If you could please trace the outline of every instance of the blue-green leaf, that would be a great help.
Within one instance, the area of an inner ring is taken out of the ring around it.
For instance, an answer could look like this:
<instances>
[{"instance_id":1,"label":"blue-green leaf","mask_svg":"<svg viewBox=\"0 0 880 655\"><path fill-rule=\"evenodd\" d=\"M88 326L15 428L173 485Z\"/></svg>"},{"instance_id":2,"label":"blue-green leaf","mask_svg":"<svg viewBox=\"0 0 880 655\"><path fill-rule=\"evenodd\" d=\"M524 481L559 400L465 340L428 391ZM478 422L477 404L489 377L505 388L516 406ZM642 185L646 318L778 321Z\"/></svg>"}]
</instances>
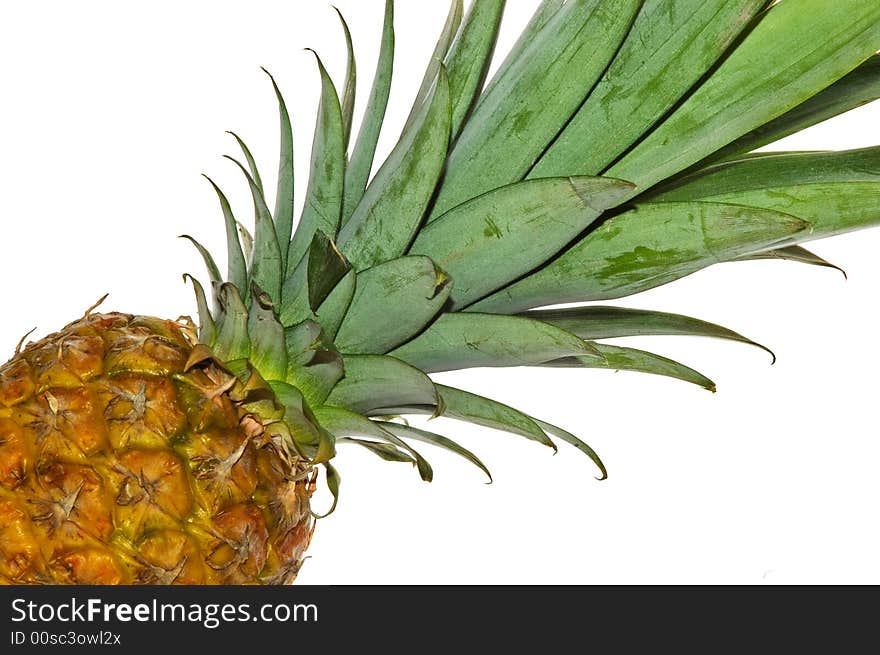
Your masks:
<instances>
[{"instance_id":1,"label":"blue-green leaf","mask_svg":"<svg viewBox=\"0 0 880 655\"><path fill-rule=\"evenodd\" d=\"M349 220L340 231L337 243L356 270L361 270L403 255L416 234L443 167L449 139L450 111L448 82L445 71L441 67L435 86L387 159L373 179Z\"/></svg>"},{"instance_id":2,"label":"blue-green leaf","mask_svg":"<svg viewBox=\"0 0 880 655\"><path fill-rule=\"evenodd\" d=\"M414 339L394 350L389 354L427 372L431 372L476 367L527 366L562 357L580 355L588 358L595 357L601 359L595 348L574 335L554 326L522 317L491 314L463 313L448 313L442 315L427 329Z\"/></svg>"},{"instance_id":3,"label":"blue-green leaf","mask_svg":"<svg viewBox=\"0 0 880 655\"><path fill-rule=\"evenodd\" d=\"M345 225L357 205L363 196L372 167L375 152L384 117L390 90L393 66L394 47L393 0L386 0L385 5L384 22L379 56L370 94L366 109L346 172L344 198L341 225Z\"/></svg>"},{"instance_id":4,"label":"blue-green leaf","mask_svg":"<svg viewBox=\"0 0 880 655\"><path fill-rule=\"evenodd\" d=\"M275 209L273 214L277 236L282 258L282 271L287 271L289 264L287 260L288 245L291 239L294 216L294 178L293 137L290 119L285 102L273 76L265 69L263 69L270 78L279 106L280 130L280 147L279 162Z\"/></svg>"},{"instance_id":5,"label":"blue-green leaf","mask_svg":"<svg viewBox=\"0 0 880 655\"><path fill-rule=\"evenodd\" d=\"M347 56L347 66L341 104L344 149L348 147L352 127L356 93L356 85L357 79L356 62L350 30L341 12L334 7L341 23L346 44Z\"/></svg>"},{"instance_id":6,"label":"blue-green leaf","mask_svg":"<svg viewBox=\"0 0 880 655\"><path fill-rule=\"evenodd\" d=\"M248 288L247 271L247 263L239 239L236 220L226 197L212 179L205 175L205 177L213 187L218 197L223 215L226 230L227 248L227 280L240 289Z\"/></svg>"},{"instance_id":7,"label":"blue-green leaf","mask_svg":"<svg viewBox=\"0 0 880 655\"><path fill-rule=\"evenodd\" d=\"M209 346L213 344L216 338L216 326L214 320L208 307L207 301L203 287L197 279L188 274L183 274L184 281L189 280L193 285L196 298L199 318L199 341Z\"/></svg>"},{"instance_id":8,"label":"blue-green leaf","mask_svg":"<svg viewBox=\"0 0 880 655\"><path fill-rule=\"evenodd\" d=\"M642 0L570 0L557 11L520 57L480 100L462 130L449 156L446 171L431 214L431 221L458 205L490 190L521 180L555 136L577 110L614 55L631 24ZM621 179L630 179L623 175L613 175Z\"/></svg>"},{"instance_id":9,"label":"blue-green leaf","mask_svg":"<svg viewBox=\"0 0 880 655\"><path fill-rule=\"evenodd\" d=\"M402 405L437 405L439 401L433 382L420 370L392 357L381 355L346 355L344 359L345 377L334 387L325 404L346 408L359 413L366 414L378 409Z\"/></svg>"},{"instance_id":10,"label":"blue-green leaf","mask_svg":"<svg viewBox=\"0 0 880 655\"><path fill-rule=\"evenodd\" d=\"M336 343L342 353L384 353L411 338L421 331L440 310L448 298L451 287L450 278L427 257L409 256L395 259L365 270L357 275L357 287L350 305L335 337Z\"/></svg>"},{"instance_id":11,"label":"blue-green leaf","mask_svg":"<svg viewBox=\"0 0 880 655\"><path fill-rule=\"evenodd\" d=\"M410 426L392 422L377 422L381 427L401 438L406 438L423 442L445 449L467 460L484 472L491 483L492 479L491 473L482 461L470 451L447 437Z\"/></svg>"},{"instance_id":12,"label":"blue-green leaf","mask_svg":"<svg viewBox=\"0 0 880 655\"><path fill-rule=\"evenodd\" d=\"M455 310L468 305L543 264L581 233L607 209L616 205L633 190L629 183L608 178L583 177L579 178L551 178L525 181L497 189L460 205L421 229L409 253L428 256L454 280L451 309Z\"/></svg>"},{"instance_id":13,"label":"blue-green leaf","mask_svg":"<svg viewBox=\"0 0 880 655\"><path fill-rule=\"evenodd\" d=\"M322 83L322 91L312 150L310 175L303 211L288 250L287 261L287 273L290 274L306 253L316 232L321 231L332 238L336 236L340 221L345 170L345 150L341 109L335 87L320 59L315 53Z\"/></svg>"},{"instance_id":14,"label":"blue-green leaf","mask_svg":"<svg viewBox=\"0 0 880 655\"><path fill-rule=\"evenodd\" d=\"M255 215L255 227L252 260L250 268L252 282L268 294L274 303L279 303L281 299L282 257L273 220L262 193L246 168L238 161L231 157L225 156L239 167L247 180L253 200Z\"/></svg>"}]
</instances>

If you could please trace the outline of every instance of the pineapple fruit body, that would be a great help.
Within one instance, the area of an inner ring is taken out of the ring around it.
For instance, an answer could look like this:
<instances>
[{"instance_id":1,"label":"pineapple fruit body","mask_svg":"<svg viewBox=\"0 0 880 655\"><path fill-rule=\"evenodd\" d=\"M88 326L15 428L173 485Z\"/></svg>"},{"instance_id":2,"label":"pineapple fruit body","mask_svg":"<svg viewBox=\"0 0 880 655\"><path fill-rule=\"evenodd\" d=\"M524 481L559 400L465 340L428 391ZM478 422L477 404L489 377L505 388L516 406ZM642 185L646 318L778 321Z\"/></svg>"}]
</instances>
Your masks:
<instances>
[{"instance_id":1,"label":"pineapple fruit body","mask_svg":"<svg viewBox=\"0 0 880 655\"><path fill-rule=\"evenodd\" d=\"M0 581L7 583L71 583L90 584L137 583L180 584L289 582L295 577L314 527L308 501L314 484L310 464L268 435L260 418L230 396L236 379L213 361L190 362L195 338L188 323L112 313L90 315L27 347L0 369Z\"/></svg>"}]
</instances>

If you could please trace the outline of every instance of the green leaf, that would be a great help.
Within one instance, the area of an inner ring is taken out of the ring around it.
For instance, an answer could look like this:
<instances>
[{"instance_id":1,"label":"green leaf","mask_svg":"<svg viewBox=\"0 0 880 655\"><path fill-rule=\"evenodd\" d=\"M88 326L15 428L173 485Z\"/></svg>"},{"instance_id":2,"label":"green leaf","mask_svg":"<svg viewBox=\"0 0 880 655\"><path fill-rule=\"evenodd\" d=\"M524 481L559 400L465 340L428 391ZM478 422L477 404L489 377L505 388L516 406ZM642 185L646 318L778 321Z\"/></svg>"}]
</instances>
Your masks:
<instances>
[{"instance_id":1,"label":"green leaf","mask_svg":"<svg viewBox=\"0 0 880 655\"><path fill-rule=\"evenodd\" d=\"M227 249L227 280L240 289L248 288L247 275L247 266L245 256L242 251L237 230L237 224L229 203L226 197L210 177L204 175L215 191L218 197L223 215L226 229Z\"/></svg>"},{"instance_id":2,"label":"green leaf","mask_svg":"<svg viewBox=\"0 0 880 655\"><path fill-rule=\"evenodd\" d=\"M717 164L674 181L647 196L651 202L706 200L722 197L729 197L758 190L844 182L871 182L880 183L880 147L874 147L848 151L761 153L741 159Z\"/></svg>"},{"instance_id":3,"label":"green leaf","mask_svg":"<svg viewBox=\"0 0 880 655\"><path fill-rule=\"evenodd\" d=\"M291 239L294 216L294 176L293 137L291 124L287 108L281 93L273 77L267 70L263 69L271 81L279 106L280 130L280 147L278 176L274 217L276 232L282 258L282 271L286 272L289 264L287 260L288 250L288 245Z\"/></svg>"},{"instance_id":4,"label":"green leaf","mask_svg":"<svg viewBox=\"0 0 880 655\"><path fill-rule=\"evenodd\" d=\"M571 0L559 9L520 57L480 100L461 132L449 156L446 173L431 214L431 221L454 207L489 190L521 180L554 137L576 111L613 56L631 24L641 0Z\"/></svg>"},{"instance_id":5,"label":"green leaf","mask_svg":"<svg viewBox=\"0 0 880 655\"><path fill-rule=\"evenodd\" d=\"M376 174L349 220L341 229L337 242L342 251L357 270L362 270L404 254L419 226L444 164L449 137L450 113L448 81L445 70L441 67L435 86L409 127L404 132L388 158Z\"/></svg>"},{"instance_id":6,"label":"green leaf","mask_svg":"<svg viewBox=\"0 0 880 655\"><path fill-rule=\"evenodd\" d=\"M466 306L538 267L569 243L608 208L614 206L632 191L632 185L619 180L583 177L579 178L554 178L526 181L497 189L456 207L423 228L415 239L409 253L429 256L454 279L454 286L451 297L453 310Z\"/></svg>"},{"instance_id":7,"label":"green leaf","mask_svg":"<svg viewBox=\"0 0 880 655\"><path fill-rule=\"evenodd\" d=\"M717 165L709 169L703 175L684 178L672 189L658 196L657 200L692 198L699 201L728 203L794 214L809 224L810 231L794 235L780 246L830 236L880 223L880 147L837 152L770 154ZM768 248L754 248L758 251Z\"/></svg>"},{"instance_id":8,"label":"green leaf","mask_svg":"<svg viewBox=\"0 0 880 655\"><path fill-rule=\"evenodd\" d=\"M263 186L256 162L250 150L244 141L235 132L227 130L227 133L234 137L241 150L256 185L263 194L264 191Z\"/></svg>"},{"instance_id":9,"label":"green leaf","mask_svg":"<svg viewBox=\"0 0 880 655\"><path fill-rule=\"evenodd\" d=\"M312 309L316 309L326 298L350 269L350 265L339 251L331 238L319 230L314 236L308 255L308 294L309 304Z\"/></svg>"},{"instance_id":10,"label":"green leaf","mask_svg":"<svg viewBox=\"0 0 880 655\"><path fill-rule=\"evenodd\" d=\"M441 400L440 406L422 405L399 406L382 408L374 411L373 415L401 415L414 414L435 417L440 416L495 429L521 436L556 450L556 446L532 418L516 409L496 401L444 385L435 384Z\"/></svg>"},{"instance_id":11,"label":"green leaf","mask_svg":"<svg viewBox=\"0 0 880 655\"><path fill-rule=\"evenodd\" d=\"M468 115L476 97L484 82L491 60L506 0L475 0L471 5L458 35L448 51L446 63L449 76L452 113L452 123L451 134L454 139Z\"/></svg>"},{"instance_id":12,"label":"green leaf","mask_svg":"<svg viewBox=\"0 0 880 655\"><path fill-rule=\"evenodd\" d=\"M871 102L880 98L880 55L875 55L851 72L821 92L779 117L749 132L702 162L703 167L710 162L730 159L759 148L831 118Z\"/></svg>"},{"instance_id":13,"label":"green leaf","mask_svg":"<svg viewBox=\"0 0 880 655\"><path fill-rule=\"evenodd\" d=\"M843 182L839 183L797 185L737 193L717 197L717 201L741 203L750 207L791 212L807 222L811 229L807 232L796 234L780 245L788 245L835 235L880 224L880 182Z\"/></svg>"},{"instance_id":14,"label":"green leaf","mask_svg":"<svg viewBox=\"0 0 880 655\"><path fill-rule=\"evenodd\" d=\"M276 318L274 305L267 294L254 287L252 291L253 300L249 314L248 331L251 341L251 362L264 378L270 380L284 380L287 372L287 354L285 348L285 340L284 329Z\"/></svg>"},{"instance_id":15,"label":"green leaf","mask_svg":"<svg viewBox=\"0 0 880 655\"><path fill-rule=\"evenodd\" d=\"M307 319L315 318L314 311L324 300L351 267L329 237L320 231L316 231L313 236L311 246L290 275L284 282L282 289L283 302L280 311L281 323L287 326L293 325Z\"/></svg>"},{"instance_id":16,"label":"green leaf","mask_svg":"<svg viewBox=\"0 0 880 655\"><path fill-rule=\"evenodd\" d=\"M335 438L318 420L303 395L297 387L281 381L268 381L278 403L285 408L283 420L289 429L298 451L306 455L313 464L326 463L335 456Z\"/></svg>"},{"instance_id":17,"label":"green leaf","mask_svg":"<svg viewBox=\"0 0 880 655\"><path fill-rule=\"evenodd\" d=\"M183 279L185 281L189 280L193 285L196 298L199 318L199 342L211 346L216 338L216 326L214 320L208 307L207 301L203 287L197 279L188 274L184 274Z\"/></svg>"},{"instance_id":18,"label":"green leaf","mask_svg":"<svg viewBox=\"0 0 880 655\"><path fill-rule=\"evenodd\" d=\"M479 458L470 451L447 437L406 425L390 422L378 422L383 428L401 438L406 438L423 442L445 449L467 460L484 472L491 483L492 477L488 469Z\"/></svg>"},{"instance_id":19,"label":"green leaf","mask_svg":"<svg viewBox=\"0 0 880 655\"><path fill-rule=\"evenodd\" d=\"M292 273L284 280L282 288L282 302L280 307L279 316L282 324L287 327L298 324L302 321L314 318L309 300L308 253L306 253L295 267Z\"/></svg>"},{"instance_id":20,"label":"green leaf","mask_svg":"<svg viewBox=\"0 0 880 655\"><path fill-rule=\"evenodd\" d=\"M363 271L357 275L357 287L349 308L335 336L335 342L342 353L384 353L401 344L422 330L441 309L449 296L451 279L427 257L408 256L391 260Z\"/></svg>"},{"instance_id":21,"label":"green leaf","mask_svg":"<svg viewBox=\"0 0 880 655\"><path fill-rule=\"evenodd\" d=\"M316 232L320 230L332 238L336 236L340 221L345 170L345 151L341 108L335 87L320 59L315 52L322 83L322 91L312 149L310 174L303 211L288 250L287 261L287 273L291 273L307 251Z\"/></svg>"},{"instance_id":22,"label":"green leaf","mask_svg":"<svg viewBox=\"0 0 880 655\"><path fill-rule=\"evenodd\" d=\"M239 167L247 180L253 200L255 215L255 227L252 260L250 268L252 282L266 292L275 303L279 302L281 298L282 260L281 252L272 218L263 195L250 174L240 162L231 157L225 156Z\"/></svg>"},{"instance_id":23,"label":"green leaf","mask_svg":"<svg viewBox=\"0 0 880 655\"><path fill-rule=\"evenodd\" d=\"M807 230L810 226L799 218L778 212L718 203L644 203L634 209L610 218L572 246L550 264L473 305L468 311L512 313L546 305L618 298L656 287L687 275L717 262L730 260L752 251L770 248L782 241Z\"/></svg>"},{"instance_id":24,"label":"green leaf","mask_svg":"<svg viewBox=\"0 0 880 655\"><path fill-rule=\"evenodd\" d=\"M649 352L631 348L621 347L604 344L595 344L598 350L602 353L604 360L595 358L569 357L549 361L543 366L570 368L595 368L641 372L669 377L692 383L713 392L716 390L714 382L698 372L686 366L667 358Z\"/></svg>"},{"instance_id":25,"label":"green leaf","mask_svg":"<svg viewBox=\"0 0 880 655\"><path fill-rule=\"evenodd\" d=\"M315 312L315 318L319 322L328 338L334 340L351 303L357 286L356 273L351 269L338 283Z\"/></svg>"},{"instance_id":26,"label":"green leaf","mask_svg":"<svg viewBox=\"0 0 880 655\"><path fill-rule=\"evenodd\" d=\"M598 480L603 480L608 477L607 470L604 464L596 452L587 444L572 434L554 425L535 419L536 423L544 430L548 433L573 446L588 456L594 462L601 472L601 476Z\"/></svg>"},{"instance_id":27,"label":"green leaf","mask_svg":"<svg viewBox=\"0 0 880 655\"><path fill-rule=\"evenodd\" d=\"M572 119L530 172L530 178L566 175L597 175L637 141L704 75L766 4L768 0L646 0L618 54L601 80Z\"/></svg>"},{"instance_id":28,"label":"green leaf","mask_svg":"<svg viewBox=\"0 0 880 655\"><path fill-rule=\"evenodd\" d=\"M556 450L555 446L540 427L527 415L514 408L491 399L448 386L437 384L436 386L442 402L443 416L515 434L549 447Z\"/></svg>"},{"instance_id":29,"label":"green leaf","mask_svg":"<svg viewBox=\"0 0 880 655\"><path fill-rule=\"evenodd\" d=\"M248 333L248 313L237 288L228 283L219 285L218 292L219 302L225 318L219 326L214 352L219 359L226 362L239 359L247 359L250 355L250 341Z\"/></svg>"},{"instance_id":30,"label":"green leaf","mask_svg":"<svg viewBox=\"0 0 880 655\"><path fill-rule=\"evenodd\" d=\"M848 73L880 49L880 4L873 0L800 0L796 2L779 2L766 12L756 26L698 89L691 95L658 127L608 170L608 175L630 180L643 190L689 167L738 138L799 105Z\"/></svg>"},{"instance_id":31,"label":"green leaf","mask_svg":"<svg viewBox=\"0 0 880 655\"><path fill-rule=\"evenodd\" d=\"M763 259L776 259L796 262L815 266L831 268L837 270L847 279L847 275L844 269L828 261L816 254L800 246L791 246L750 254L739 258L740 261Z\"/></svg>"},{"instance_id":32,"label":"green leaf","mask_svg":"<svg viewBox=\"0 0 880 655\"><path fill-rule=\"evenodd\" d=\"M285 329L285 348L287 355L287 372L285 378L289 383L299 388L310 405L317 407L324 403L330 392L344 375L344 367L342 358L333 344L322 331L320 325L312 321L304 321L300 324Z\"/></svg>"},{"instance_id":33,"label":"green leaf","mask_svg":"<svg viewBox=\"0 0 880 655\"><path fill-rule=\"evenodd\" d=\"M431 481L433 474L430 464L414 449L394 434L377 423L355 412L338 407L324 406L315 410L315 414L319 422L337 437L364 436L386 442L407 452L417 466L421 478L425 481Z\"/></svg>"},{"instance_id":34,"label":"green leaf","mask_svg":"<svg viewBox=\"0 0 880 655\"><path fill-rule=\"evenodd\" d=\"M450 8L443 28L433 51L411 110L404 127L404 132L413 123L420 109L427 99L438 76L444 60L461 23L463 12L463 0L451 0Z\"/></svg>"},{"instance_id":35,"label":"green leaf","mask_svg":"<svg viewBox=\"0 0 880 655\"><path fill-rule=\"evenodd\" d=\"M215 311L217 311L218 300L216 291L223 280L218 267L210 252L199 242L193 237L184 234L179 237L187 240L191 242L201 256L206 266L211 285L215 290L214 295Z\"/></svg>"},{"instance_id":36,"label":"green leaf","mask_svg":"<svg viewBox=\"0 0 880 655\"><path fill-rule=\"evenodd\" d=\"M586 340L652 335L670 335L711 337L735 341L755 346L769 353L775 362L775 355L766 347L724 327L698 319L682 315L656 311L606 306L586 306L524 312L523 316L555 325Z\"/></svg>"},{"instance_id":37,"label":"green leaf","mask_svg":"<svg viewBox=\"0 0 880 655\"><path fill-rule=\"evenodd\" d=\"M359 413L366 414L376 409L401 405L438 405L438 395L433 383L423 372L395 358L382 355L346 355L344 359L345 377L337 383L324 404L346 408Z\"/></svg>"},{"instance_id":38,"label":"green leaf","mask_svg":"<svg viewBox=\"0 0 880 655\"><path fill-rule=\"evenodd\" d=\"M325 349L325 343L326 339L319 324L310 320L306 320L296 325L285 328L285 344L289 368L304 367L311 363L319 352Z\"/></svg>"},{"instance_id":39,"label":"green leaf","mask_svg":"<svg viewBox=\"0 0 880 655\"><path fill-rule=\"evenodd\" d=\"M238 231L245 261L249 261L251 259L253 251L253 237L251 234L243 224L236 220L236 224Z\"/></svg>"},{"instance_id":40,"label":"green leaf","mask_svg":"<svg viewBox=\"0 0 880 655\"><path fill-rule=\"evenodd\" d=\"M593 347L572 334L548 324L520 317L493 314L461 313L448 313L443 315L426 330L413 340L394 350L389 354L427 372L432 372L477 367L527 366L566 356L576 355L601 358Z\"/></svg>"},{"instance_id":41,"label":"green leaf","mask_svg":"<svg viewBox=\"0 0 880 655\"><path fill-rule=\"evenodd\" d=\"M542 0L540 4L536 9L530 20L498 68L478 99L478 103L486 96L491 96L495 86L502 80L507 78L510 70L521 58L538 36L550 20L564 4L565 0Z\"/></svg>"},{"instance_id":42,"label":"green leaf","mask_svg":"<svg viewBox=\"0 0 880 655\"><path fill-rule=\"evenodd\" d=\"M373 160L387 105L392 77L394 49L393 0L386 0L385 5L384 22L379 57L367 106L350 159L345 178L345 187L341 225L345 225L357 205L363 196L372 167Z\"/></svg>"},{"instance_id":43,"label":"green leaf","mask_svg":"<svg viewBox=\"0 0 880 655\"><path fill-rule=\"evenodd\" d=\"M337 506L339 498L340 477L337 470L328 462L323 463L326 473L326 482L328 490L331 492L333 499L331 507L326 513L319 515L310 509L310 512L314 518L319 519L326 518L334 512Z\"/></svg>"},{"instance_id":44,"label":"green leaf","mask_svg":"<svg viewBox=\"0 0 880 655\"><path fill-rule=\"evenodd\" d=\"M341 109L344 147L347 151L351 132L356 95L356 83L357 79L355 55L350 30L341 12L334 7L339 18L343 29L347 53L347 65L345 83L342 96Z\"/></svg>"},{"instance_id":45,"label":"green leaf","mask_svg":"<svg viewBox=\"0 0 880 655\"><path fill-rule=\"evenodd\" d=\"M415 460L408 454L390 444L348 437L337 437L336 444L352 443L361 446L386 461L410 463L415 465Z\"/></svg>"}]
</instances>

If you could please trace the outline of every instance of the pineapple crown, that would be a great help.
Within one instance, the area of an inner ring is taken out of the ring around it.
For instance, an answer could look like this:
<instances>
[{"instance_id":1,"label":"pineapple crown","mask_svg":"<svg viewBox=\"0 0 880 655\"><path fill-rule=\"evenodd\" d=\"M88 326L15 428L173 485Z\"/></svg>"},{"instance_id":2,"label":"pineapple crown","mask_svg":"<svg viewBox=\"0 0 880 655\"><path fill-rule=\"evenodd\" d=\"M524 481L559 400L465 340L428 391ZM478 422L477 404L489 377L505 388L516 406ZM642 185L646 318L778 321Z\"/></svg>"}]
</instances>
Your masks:
<instances>
[{"instance_id":1,"label":"pineapple crown","mask_svg":"<svg viewBox=\"0 0 880 655\"><path fill-rule=\"evenodd\" d=\"M350 31L339 14L348 49L348 68L341 97L317 55L321 92L305 203L295 222L292 125L281 92L269 74L280 107L281 147L274 209L270 210L254 157L236 134L245 162L229 157L241 169L253 198L255 227L252 235L236 221L227 198L210 179L219 199L227 235L227 272L224 278L210 253L190 236L208 266L211 299L194 277L202 344L244 381L256 375L271 388L296 450L326 467L332 492L338 493L338 475L330 463L337 443L354 443L387 460L410 462L430 481L431 465L408 443L413 440L447 448L489 472L473 453L448 438L390 420L403 413L445 416L510 432L555 449L551 435L577 447L606 472L596 453L575 435L493 400L432 382L430 372L482 366L552 366L630 370L675 377L714 390L711 380L682 364L655 354L599 341L634 335L700 335L758 344L731 330L690 317L653 311L584 304L555 310L542 306L616 299L663 284L718 262L770 257L831 266L797 243L880 222L880 148L824 153L749 153L764 145L880 97L880 5L874 0L787 0L544 0L490 82L485 83L503 10L504 0L474 0L465 16L462 0L454 0L397 145L370 177L391 83L394 51L393 1L386 0L378 64L357 138L351 146L357 68Z\"/></svg>"}]
</instances>

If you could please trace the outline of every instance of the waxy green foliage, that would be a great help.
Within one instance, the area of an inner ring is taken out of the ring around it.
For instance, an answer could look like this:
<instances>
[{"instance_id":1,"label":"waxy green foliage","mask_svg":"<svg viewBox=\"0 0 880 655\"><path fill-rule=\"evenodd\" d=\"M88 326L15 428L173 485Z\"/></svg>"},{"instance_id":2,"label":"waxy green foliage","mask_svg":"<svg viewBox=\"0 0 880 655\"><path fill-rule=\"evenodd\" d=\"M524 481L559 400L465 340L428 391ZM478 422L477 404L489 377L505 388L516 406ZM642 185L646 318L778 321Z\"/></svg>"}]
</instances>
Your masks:
<instances>
[{"instance_id":1,"label":"waxy green foliage","mask_svg":"<svg viewBox=\"0 0 880 655\"><path fill-rule=\"evenodd\" d=\"M603 340L652 335L703 336L767 348L726 327L676 313L590 304L645 291L719 262L773 257L821 266L832 266L800 243L880 223L880 147L847 152L753 153L762 146L880 97L880 3L872 0L544 0L487 84L505 5L504 0L453 0L439 35L399 138L383 163L373 164L390 94L395 54L394 2L385 0L377 64L363 114L358 123L356 42L342 18L348 60L341 95L319 58L320 102L302 214L294 225L292 124L279 87L271 79L279 106L281 147L273 211L253 154L236 134L255 214L253 237L237 222L225 194L211 181L220 203L228 244L225 278L211 254L190 236L208 267L210 288L193 279L202 341L234 373L265 378L302 454L326 466L329 489L338 495L339 475L329 462L337 444L353 444L389 461L411 463L426 481L434 472L412 441L448 449L488 473L482 461L466 447L440 434L397 421L410 414L441 416L503 431L555 449L554 437L590 456L605 478L605 467L592 448L572 433L489 398L436 383L429 373L474 367L542 366L625 370L666 376L715 390L711 379L667 357Z\"/></svg>"}]
</instances>

